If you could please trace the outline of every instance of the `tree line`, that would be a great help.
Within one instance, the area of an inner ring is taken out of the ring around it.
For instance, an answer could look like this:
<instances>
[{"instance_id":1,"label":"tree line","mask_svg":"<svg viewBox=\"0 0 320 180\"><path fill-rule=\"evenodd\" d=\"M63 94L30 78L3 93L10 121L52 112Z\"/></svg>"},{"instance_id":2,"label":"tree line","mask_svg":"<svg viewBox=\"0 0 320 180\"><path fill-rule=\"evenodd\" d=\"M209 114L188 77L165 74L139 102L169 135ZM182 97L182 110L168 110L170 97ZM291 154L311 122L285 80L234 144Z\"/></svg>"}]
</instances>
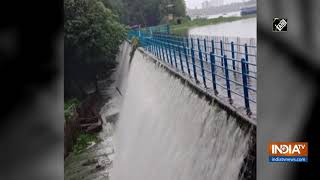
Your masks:
<instances>
[{"instance_id":1,"label":"tree line","mask_svg":"<svg viewBox=\"0 0 320 180\"><path fill-rule=\"evenodd\" d=\"M84 88L90 83L95 81L97 75L103 72L107 71L115 66L115 57L123 40L126 38L126 29L125 25L121 24L118 16L100 0L64 0L64 18L65 64L65 98L70 98L75 97L80 98L85 96Z\"/></svg>"},{"instance_id":2,"label":"tree line","mask_svg":"<svg viewBox=\"0 0 320 180\"><path fill-rule=\"evenodd\" d=\"M115 10L115 13L119 14L120 20L123 24L132 25L140 24L144 26L152 26L164 23L166 23L166 18L170 13L175 17L186 17L186 6L184 0L103 0L106 6L110 7Z\"/></svg>"},{"instance_id":3,"label":"tree line","mask_svg":"<svg viewBox=\"0 0 320 180\"><path fill-rule=\"evenodd\" d=\"M99 74L107 72L116 66L115 58L121 44L126 37L128 29L128 25L133 25L140 24L144 26L151 26L165 23L166 18L169 13L176 17L184 17L186 13L185 3L184 0L64 0L64 21L65 71L65 98L71 98L76 97L78 98L85 97L84 88L90 83L94 82Z\"/></svg>"}]
</instances>

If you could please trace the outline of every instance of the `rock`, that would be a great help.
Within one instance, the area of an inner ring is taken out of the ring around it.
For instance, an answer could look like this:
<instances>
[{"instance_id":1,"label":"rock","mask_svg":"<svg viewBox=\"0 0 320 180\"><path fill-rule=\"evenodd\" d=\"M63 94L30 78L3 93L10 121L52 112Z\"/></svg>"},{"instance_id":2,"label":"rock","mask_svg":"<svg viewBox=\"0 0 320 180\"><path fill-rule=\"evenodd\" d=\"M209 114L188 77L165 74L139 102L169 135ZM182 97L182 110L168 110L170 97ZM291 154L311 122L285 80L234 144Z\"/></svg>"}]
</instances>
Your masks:
<instances>
[{"instance_id":1,"label":"rock","mask_svg":"<svg viewBox=\"0 0 320 180\"><path fill-rule=\"evenodd\" d=\"M90 123L82 124L80 125L82 130L85 132L90 133L96 133L101 131L102 129L102 122L100 119L98 122L94 123Z\"/></svg>"},{"instance_id":2,"label":"rock","mask_svg":"<svg viewBox=\"0 0 320 180\"><path fill-rule=\"evenodd\" d=\"M109 123L116 123L116 121L117 121L119 117L119 113L116 113L105 117L106 122Z\"/></svg>"},{"instance_id":3,"label":"rock","mask_svg":"<svg viewBox=\"0 0 320 180\"><path fill-rule=\"evenodd\" d=\"M98 160L96 159L90 159L88 160L81 165L83 166L87 166L98 163Z\"/></svg>"},{"instance_id":4,"label":"rock","mask_svg":"<svg viewBox=\"0 0 320 180\"><path fill-rule=\"evenodd\" d=\"M99 122L91 125L85 130L85 132L90 133L96 133L101 131L102 129L102 124L99 120Z\"/></svg>"},{"instance_id":5,"label":"rock","mask_svg":"<svg viewBox=\"0 0 320 180\"><path fill-rule=\"evenodd\" d=\"M104 168L102 169L106 168L106 167L111 165L112 163L112 162L108 157L107 155L107 157L102 159L98 160L98 165L95 167L98 168L96 167L100 168Z\"/></svg>"}]
</instances>

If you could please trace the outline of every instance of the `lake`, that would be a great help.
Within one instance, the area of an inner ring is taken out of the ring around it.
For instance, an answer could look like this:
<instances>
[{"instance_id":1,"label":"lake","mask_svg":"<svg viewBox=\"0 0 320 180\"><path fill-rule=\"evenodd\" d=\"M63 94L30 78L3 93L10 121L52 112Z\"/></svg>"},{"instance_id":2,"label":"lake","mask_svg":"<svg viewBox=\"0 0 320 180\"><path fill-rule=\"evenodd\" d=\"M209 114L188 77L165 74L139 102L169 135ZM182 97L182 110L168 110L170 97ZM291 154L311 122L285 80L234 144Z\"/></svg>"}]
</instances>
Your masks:
<instances>
[{"instance_id":1,"label":"lake","mask_svg":"<svg viewBox=\"0 0 320 180\"><path fill-rule=\"evenodd\" d=\"M223 36L230 37L251 38L256 38L257 28L257 21L256 17L252 18L246 19L230 22L216 24L192 28L189 29L188 32L189 35L213 36Z\"/></svg>"}]
</instances>

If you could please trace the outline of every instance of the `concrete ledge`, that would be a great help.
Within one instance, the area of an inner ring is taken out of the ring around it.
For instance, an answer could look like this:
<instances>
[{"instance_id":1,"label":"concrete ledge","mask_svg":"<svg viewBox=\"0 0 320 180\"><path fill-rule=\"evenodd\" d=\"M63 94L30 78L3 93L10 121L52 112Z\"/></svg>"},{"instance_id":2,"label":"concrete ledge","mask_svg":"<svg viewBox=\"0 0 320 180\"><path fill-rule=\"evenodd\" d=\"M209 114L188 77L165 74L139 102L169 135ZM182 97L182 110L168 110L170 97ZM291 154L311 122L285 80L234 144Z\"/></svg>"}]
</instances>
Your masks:
<instances>
[{"instance_id":1,"label":"concrete ledge","mask_svg":"<svg viewBox=\"0 0 320 180\"><path fill-rule=\"evenodd\" d=\"M192 80L187 78L182 72L178 72L167 64L160 60L152 54L144 50L143 48L139 47L137 50L147 57L154 62L159 64L171 74L175 76L180 79L183 83L187 85L197 94L201 97L206 97L204 98L210 102L210 103L217 104L219 107L228 112L228 115L231 115L235 117L239 120L244 122L240 124L248 124L255 126L257 125L256 117L257 116L253 115L249 117L246 113L245 110L238 109L227 102L222 98L218 96L216 96L210 93L204 88L197 85L196 82L192 81Z\"/></svg>"}]
</instances>

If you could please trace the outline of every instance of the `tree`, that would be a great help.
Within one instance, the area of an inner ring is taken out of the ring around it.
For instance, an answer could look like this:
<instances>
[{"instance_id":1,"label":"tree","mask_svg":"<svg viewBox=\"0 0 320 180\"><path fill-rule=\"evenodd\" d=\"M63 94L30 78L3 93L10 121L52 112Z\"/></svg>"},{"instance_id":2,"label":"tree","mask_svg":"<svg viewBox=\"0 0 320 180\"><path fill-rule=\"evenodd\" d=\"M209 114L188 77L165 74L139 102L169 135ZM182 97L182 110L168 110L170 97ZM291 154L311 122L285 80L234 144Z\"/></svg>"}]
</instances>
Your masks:
<instances>
[{"instance_id":1,"label":"tree","mask_svg":"<svg viewBox=\"0 0 320 180\"><path fill-rule=\"evenodd\" d=\"M81 56L81 60L88 60L89 57L91 61L97 60L91 57L106 57L112 59L115 55L118 50L118 46L126 36L125 31L126 33L125 27L119 23L117 18L112 12L112 11L104 6L103 3L97 0L65 0L65 18L64 22L65 26L65 46L68 50L75 51L79 52Z\"/></svg>"},{"instance_id":2,"label":"tree","mask_svg":"<svg viewBox=\"0 0 320 180\"><path fill-rule=\"evenodd\" d=\"M186 5L184 0L174 0L173 5L174 3L174 13L175 17L185 17L186 15Z\"/></svg>"},{"instance_id":3,"label":"tree","mask_svg":"<svg viewBox=\"0 0 320 180\"><path fill-rule=\"evenodd\" d=\"M127 24L126 22L127 16L127 12L126 7L124 3L124 0L102 0L102 1L107 8L112 9L113 13L117 15L119 18L120 22L125 23L123 24Z\"/></svg>"},{"instance_id":4,"label":"tree","mask_svg":"<svg viewBox=\"0 0 320 180\"><path fill-rule=\"evenodd\" d=\"M175 17L174 18L180 17L178 18L185 17L186 15L186 8L185 1L183 0L161 0L159 8L160 13L161 17L161 19L160 23L167 23L168 21L167 17L170 13L171 14Z\"/></svg>"},{"instance_id":5,"label":"tree","mask_svg":"<svg viewBox=\"0 0 320 180\"><path fill-rule=\"evenodd\" d=\"M168 9L167 4L173 4L172 12L175 17L184 17L186 14L186 8L184 0L103 0L107 7L112 7L112 9L116 9L122 23L130 25L140 24L144 26L152 26L160 24L163 18L168 15Z\"/></svg>"},{"instance_id":6,"label":"tree","mask_svg":"<svg viewBox=\"0 0 320 180\"><path fill-rule=\"evenodd\" d=\"M71 84L87 84L95 79L96 75L102 70L103 65L110 64L115 64L115 57L119 49L120 44L126 38L126 30L125 26L119 23L119 18L109 9L99 0L64 0L64 10L65 14L64 23L65 55L65 87L77 86ZM81 89L79 86L73 89ZM71 92L66 89L67 94Z\"/></svg>"}]
</instances>

